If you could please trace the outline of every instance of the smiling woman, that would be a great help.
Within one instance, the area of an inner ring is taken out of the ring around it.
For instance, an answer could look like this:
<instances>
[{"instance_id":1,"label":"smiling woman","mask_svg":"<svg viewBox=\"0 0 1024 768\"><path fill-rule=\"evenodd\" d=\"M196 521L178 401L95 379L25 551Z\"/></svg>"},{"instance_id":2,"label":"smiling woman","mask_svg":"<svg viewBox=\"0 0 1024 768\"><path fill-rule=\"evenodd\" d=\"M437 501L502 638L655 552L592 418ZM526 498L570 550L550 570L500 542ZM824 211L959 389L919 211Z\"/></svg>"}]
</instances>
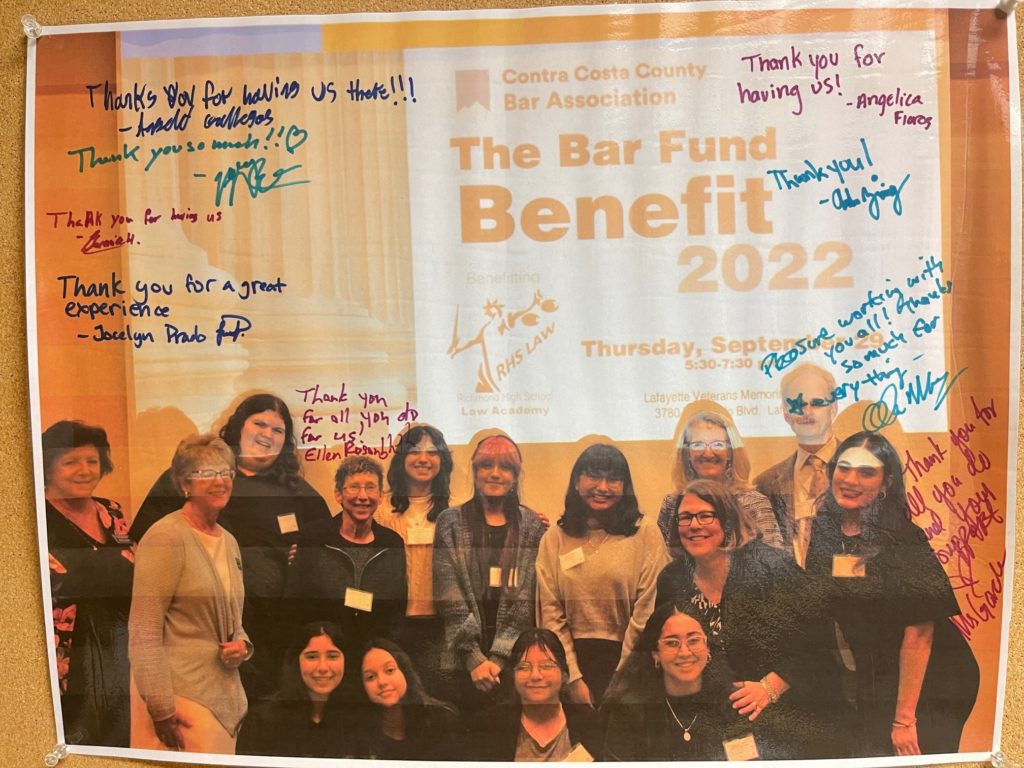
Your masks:
<instances>
[{"instance_id":1,"label":"smiling woman","mask_svg":"<svg viewBox=\"0 0 1024 768\"><path fill-rule=\"evenodd\" d=\"M658 524L667 545L671 546L676 537L673 523L678 501L678 494L688 483L698 479L713 480L728 488L758 531L757 537L770 546L779 548L783 547L783 537L769 500L749 483L750 462L739 434L729 416L703 409L690 417L679 436L672 473L677 491L665 495L658 517Z\"/></svg>"},{"instance_id":2,"label":"smiling woman","mask_svg":"<svg viewBox=\"0 0 1024 768\"><path fill-rule=\"evenodd\" d=\"M385 639L374 639L366 646L361 665L362 691L368 722L362 729L368 742L363 757L399 760L451 760L464 758L458 738L457 713L453 707L430 696L424 687L410 657L397 644Z\"/></svg>"},{"instance_id":3,"label":"smiling woman","mask_svg":"<svg viewBox=\"0 0 1024 768\"><path fill-rule=\"evenodd\" d=\"M252 663L242 669L242 679L248 696L255 700L273 693L287 639L280 616L286 611L282 602L287 572L288 549L309 525L331 518L326 502L300 475L292 419L287 405L273 394L261 393L244 398L219 432L236 457L237 471L231 498L219 517L219 523L235 536L241 549L244 575L246 626L258 651ZM158 478L138 511L130 530L131 539L139 542L153 523L183 505L184 499L169 469Z\"/></svg>"},{"instance_id":4,"label":"smiling woman","mask_svg":"<svg viewBox=\"0 0 1024 768\"><path fill-rule=\"evenodd\" d=\"M63 722L69 743L124 747L129 743L129 716L127 648L127 626L134 558L121 509L115 502L92 496L101 479L113 469L105 430L75 421L59 421L42 434L46 525L55 646Z\"/></svg>"},{"instance_id":5,"label":"smiling woman","mask_svg":"<svg viewBox=\"0 0 1024 768\"><path fill-rule=\"evenodd\" d=\"M567 655L570 696L574 702L597 708L619 660L628 656L654 605L654 588L657 576L669 559L657 527L641 518L626 457L612 445L596 444L583 451L571 471L565 498L565 514L543 537L537 559L537 571L540 623L557 634Z\"/></svg>"},{"instance_id":6,"label":"smiling woman","mask_svg":"<svg viewBox=\"0 0 1024 768\"><path fill-rule=\"evenodd\" d=\"M346 661L342 649L345 643L340 630L330 622L313 622L298 629L282 663L279 688L271 698L255 707L244 721L238 740L238 754L330 758L353 757L363 753L363 736L344 707L343 681L345 677Z\"/></svg>"}]
</instances>

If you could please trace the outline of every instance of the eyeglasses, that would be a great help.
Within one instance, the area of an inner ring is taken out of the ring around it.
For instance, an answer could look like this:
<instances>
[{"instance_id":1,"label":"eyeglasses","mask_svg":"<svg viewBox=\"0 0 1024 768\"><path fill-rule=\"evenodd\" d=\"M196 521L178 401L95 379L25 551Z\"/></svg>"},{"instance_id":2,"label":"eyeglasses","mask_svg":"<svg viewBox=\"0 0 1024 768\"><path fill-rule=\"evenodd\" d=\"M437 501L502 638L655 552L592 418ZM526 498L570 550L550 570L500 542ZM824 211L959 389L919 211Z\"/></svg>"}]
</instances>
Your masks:
<instances>
[{"instance_id":1,"label":"eyeglasses","mask_svg":"<svg viewBox=\"0 0 1024 768\"><path fill-rule=\"evenodd\" d=\"M543 661L535 666L541 673L548 674L561 670L560 666L555 662L551 661ZM532 674L534 669L534 665L528 662L520 662L513 667L515 674Z\"/></svg>"},{"instance_id":2,"label":"eyeglasses","mask_svg":"<svg viewBox=\"0 0 1024 768\"><path fill-rule=\"evenodd\" d=\"M581 475L596 483L600 483L602 481L609 485L621 485L625 482L623 478L615 476L608 472L594 471L585 470Z\"/></svg>"},{"instance_id":3,"label":"eyeglasses","mask_svg":"<svg viewBox=\"0 0 1024 768\"><path fill-rule=\"evenodd\" d=\"M712 523L717 517L716 513L707 511L692 513L678 513L678 527L687 528L692 526L693 521L696 521L699 526L706 526Z\"/></svg>"},{"instance_id":4,"label":"eyeglasses","mask_svg":"<svg viewBox=\"0 0 1024 768\"><path fill-rule=\"evenodd\" d=\"M194 470L186 475L186 479L194 480L197 479L210 480L215 478L224 479L232 479L236 476L236 471L231 469L223 470L201 469L203 470Z\"/></svg>"},{"instance_id":5,"label":"eyeglasses","mask_svg":"<svg viewBox=\"0 0 1024 768\"><path fill-rule=\"evenodd\" d=\"M720 440L711 442L701 441L696 441L685 444L691 453L703 453L709 448L716 453L727 452L731 447L729 442Z\"/></svg>"},{"instance_id":6,"label":"eyeglasses","mask_svg":"<svg viewBox=\"0 0 1024 768\"><path fill-rule=\"evenodd\" d=\"M688 651L695 654L703 650L706 646L706 638L702 635L691 635L684 639L676 637L668 637L659 639L657 645L663 650L669 651L677 653L685 646Z\"/></svg>"},{"instance_id":7,"label":"eyeglasses","mask_svg":"<svg viewBox=\"0 0 1024 768\"><path fill-rule=\"evenodd\" d=\"M342 488L343 493L349 496L357 496L361 493L371 496L378 494L381 488L376 484L370 483L371 484L359 485L360 484L347 485Z\"/></svg>"}]
</instances>

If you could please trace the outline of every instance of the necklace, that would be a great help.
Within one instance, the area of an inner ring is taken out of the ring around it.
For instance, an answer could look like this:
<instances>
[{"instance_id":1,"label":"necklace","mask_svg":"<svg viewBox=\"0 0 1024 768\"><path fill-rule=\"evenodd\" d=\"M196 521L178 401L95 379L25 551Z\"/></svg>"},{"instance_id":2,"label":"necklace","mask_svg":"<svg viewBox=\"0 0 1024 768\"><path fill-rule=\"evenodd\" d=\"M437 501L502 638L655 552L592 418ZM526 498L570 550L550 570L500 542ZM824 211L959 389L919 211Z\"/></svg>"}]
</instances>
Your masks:
<instances>
[{"instance_id":1,"label":"necklace","mask_svg":"<svg viewBox=\"0 0 1024 768\"><path fill-rule=\"evenodd\" d=\"M695 713L689 725L684 727L674 711L670 702L665 697L665 702L673 719L681 730L682 729L683 733L682 737L685 742L689 742L691 739L690 730L693 726L698 715Z\"/></svg>"}]
</instances>

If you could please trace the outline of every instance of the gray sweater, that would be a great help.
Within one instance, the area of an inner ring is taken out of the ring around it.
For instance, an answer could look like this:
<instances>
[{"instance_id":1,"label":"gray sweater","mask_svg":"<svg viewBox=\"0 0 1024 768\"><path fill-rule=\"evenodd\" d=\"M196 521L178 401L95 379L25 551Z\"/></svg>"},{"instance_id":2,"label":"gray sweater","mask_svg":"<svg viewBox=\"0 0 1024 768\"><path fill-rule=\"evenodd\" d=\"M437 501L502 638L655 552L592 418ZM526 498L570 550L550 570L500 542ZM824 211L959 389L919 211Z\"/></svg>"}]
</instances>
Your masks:
<instances>
[{"instance_id":1,"label":"gray sweater","mask_svg":"<svg viewBox=\"0 0 1024 768\"><path fill-rule=\"evenodd\" d=\"M443 617L445 630L445 646L442 651L441 668L449 669L463 668L469 672L488 659L505 668L514 642L523 630L534 626L534 612L536 583L535 564L539 542L545 529L536 514L524 507L519 508L519 540L515 567L519 575L518 587L504 591L500 599L494 640L490 648L482 648L483 620L480 603L487 587L487 576L481 571L474 556L471 526L462 508L451 508L441 513L436 522L434 546L433 571L435 609Z\"/></svg>"},{"instance_id":2,"label":"gray sweater","mask_svg":"<svg viewBox=\"0 0 1024 768\"><path fill-rule=\"evenodd\" d=\"M237 669L228 669L220 660L219 642L248 638L241 623L244 594L240 550L234 537L221 527L230 567L231 594L226 596L212 560L200 540L179 510L158 521L143 537L137 549L132 602L129 621L129 658L135 682L154 722L175 715L174 695L184 697L209 709L229 733L235 734L248 708Z\"/></svg>"}]
</instances>

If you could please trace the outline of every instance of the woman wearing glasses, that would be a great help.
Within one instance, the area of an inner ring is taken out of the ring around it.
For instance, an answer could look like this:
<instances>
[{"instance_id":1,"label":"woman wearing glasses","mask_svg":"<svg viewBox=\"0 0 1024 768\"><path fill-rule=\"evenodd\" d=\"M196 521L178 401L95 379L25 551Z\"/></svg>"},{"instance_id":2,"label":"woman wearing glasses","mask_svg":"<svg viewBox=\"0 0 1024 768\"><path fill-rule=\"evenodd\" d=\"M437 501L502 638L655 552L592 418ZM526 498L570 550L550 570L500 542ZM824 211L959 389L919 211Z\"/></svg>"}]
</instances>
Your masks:
<instances>
[{"instance_id":1,"label":"woman wearing glasses","mask_svg":"<svg viewBox=\"0 0 1024 768\"><path fill-rule=\"evenodd\" d=\"M243 682L250 699L262 698L274 692L288 638L279 619L286 609L282 600L287 571L288 550L307 526L319 520L331 520L330 511L324 499L301 477L291 416L286 404L274 395L262 393L244 398L219 433L236 457L237 473L231 498L219 517L219 524L235 536L242 551L246 600L245 610L246 624L258 653L242 670ZM169 470L156 481L132 523L129 536L137 543L153 523L183 505L184 499Z\"/></svg>"},{"instance_id":2,"label":"woman wearing glasses","mask_svg":"<svg viewBox=\"0 0 1024 768\"><path fill-rule=\"evenodd\" d=\"M566 492L564 516L542 538L537 560L538 595L541 625L555 632L565 649L569 671L569 691L572 702L597 708L619 661L628 655L653 609L657 576L668 561L668 554L656 525L642 522L626 457L612 445L598 444L585 449L574 464Z\"/></svg>"},{"instance_id":3,"label":"woman wearing glasses","mask_svg":"<svg viewBox=\"0 0 1024 768\"><path fill-rule=\"evenodd\" d=\"M289 576L287 594L292 601L293 620L298 623L328 619L341 629L347 646L342 649L347 658L358 659L365 643L376 637L395 638L406 609L407 594L405 549L400 535L374 522L374 515L382 494L383 474L381 466L369 457L351 456L342 460L335 474L335 496L342 509L336 518L308 526L298 547Z\"/></svg>"},{"instance_id":4,"label":"woman wearing glasses","mask_svg":"<svg viewBox=\"0 0 1024 768\"><path fill-rule=\"evenodd\" d=\"M716 481L728 488L755 527L758 538L768 545L783 548L783 537L769 500L749 483L750 462L738 432L729 417L704 409L693 415L687 422L679 438L672 475L677 491L665 496L658 518L658 524L667 545L671 546L677 535L675 529L675 516L678 494L688 483L699 479Z\"/></svg>"},{"instance_id":5,"label":"woman wearing glasses","mask_svg":"<svg viewBox=\"0 0 1024 768\"><path fill-rule=\"evenodd\" d=\"M129 655L132 679L131 747L135 748L234 754L238 727L247 711L247 702L237 668L254 653L242 623L244 593L240 550L234 537L216 522L232 494L235 456L225 442L211 434L191 436L180 443L173 458L171 471L186 499L181 509L162 518L148 531L138 546L129 625Z\"/></svg>"},{"instance_id":6,"label":"woman wearing glasses","mask_svg":"<svg viewBox=\"0 0 1024 768\"><path fill-rule=\"evenodd\" d=\"M657 602L691 605L709 628L711 653L722 655L739 679L729 697L735 710L753 722L768 708L782 708L801 725L782 738L788 758L813 758L843 755L841 740L831 733L841 709L837 674L826 654L825 594L818 581L805 576L786 554L757 540L755 527L733 497L720 483L699 479L689 484L677 498L677 536L670 549L675 559L664 570L657 581Z\"/></svg>"},{"instance_id":7,"label":"woman wearing glasses","mask_svg":"<svg viewBox=\"0 0 1024 768\"><path fill-rule=\"evenodd\" d=\"M517 639L510 652L511 689L505 701L485 710L472 720L469 732L470 742L465 757L488 761L588 761L601 759L601 738L595 713L589 708L567 701L569 669L565 652L557 636L546 628L527 629Z\"/></svg>"},{"instance_id":8,"label":"woman wearing glasses","mask_svg":"<svg viewBox=\"0 0 1024 768\"><path fill-rule=\"evenodd\" d=\"M731 676L723 657L711 653L706 629L691 604L667 602L660 605L651 616L634 650L612 683L607 699L608 720L604 759L611 761L657 761L751 759L756 757L774 759L782 756L775 746L765 717L754 724L732 710L729 699Z\"/></svg>"}]
</instances>

